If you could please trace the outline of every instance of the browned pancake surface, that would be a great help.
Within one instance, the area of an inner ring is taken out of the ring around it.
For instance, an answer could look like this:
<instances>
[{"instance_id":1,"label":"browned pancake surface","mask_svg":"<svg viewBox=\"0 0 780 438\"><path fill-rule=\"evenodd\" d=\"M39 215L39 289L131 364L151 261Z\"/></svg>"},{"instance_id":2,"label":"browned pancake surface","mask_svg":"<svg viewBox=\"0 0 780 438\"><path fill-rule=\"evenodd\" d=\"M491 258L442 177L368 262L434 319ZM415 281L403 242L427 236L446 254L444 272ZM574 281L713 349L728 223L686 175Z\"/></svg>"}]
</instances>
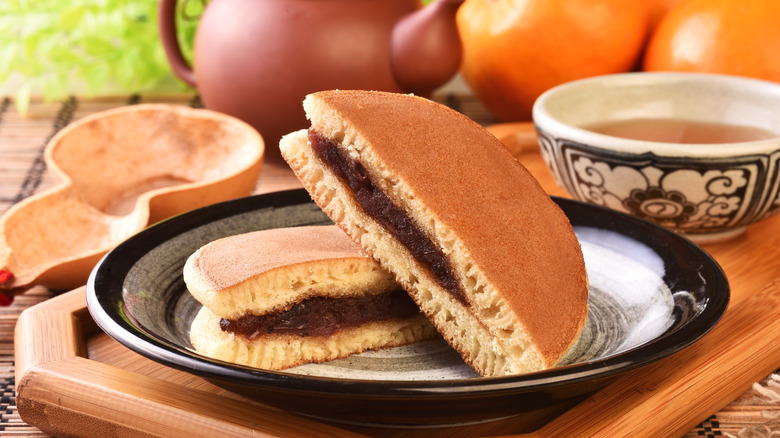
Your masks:
<instances>
[{"instance_id":1,"label":"browned pancake surface","mask_svg":"<svg viewBox=\"0 0 780 438\"><path fill-rule=\"evenodd\" d=\"M564 213L558 208L528 171L514 159L502 144L478 125L461 114L430 101L409 95L344 91L332 91L315 94L350 124L357 127L380 159L413 189L415 197L437 215L436 220L446 224L462 241L473 259L504 297L525 325L529 334L545 357L559 357L581 330L587 313L587 284L585 268L579 244Z\"/></svg>"},{"instance_id":2,"label":"browned pancake surface","mask_svg":"<svg viewBox=\"0 0 780 438\"><path fill-rule=\"evenodd\" d=\"M203 247L194 261L193 269L201 273L203 280L207 281L215 290L222 290L240 283L270 270L313 261L335 259L364 258L368 256L337 227L331 226L313 226L302 228L283 228L268 230L258 233L247 233L221 239Z\"/></svg>"}]
</instances>

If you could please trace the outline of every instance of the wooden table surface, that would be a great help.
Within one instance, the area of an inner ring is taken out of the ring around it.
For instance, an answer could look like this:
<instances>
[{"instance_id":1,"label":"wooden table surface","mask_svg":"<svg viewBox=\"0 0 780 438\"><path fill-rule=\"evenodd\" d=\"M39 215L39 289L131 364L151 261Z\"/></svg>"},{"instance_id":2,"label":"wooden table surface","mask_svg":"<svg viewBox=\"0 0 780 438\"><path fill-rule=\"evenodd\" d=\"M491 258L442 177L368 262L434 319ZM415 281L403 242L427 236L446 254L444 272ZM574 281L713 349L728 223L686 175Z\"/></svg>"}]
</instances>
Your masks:
<instances>
[{"instance_id":1,"label":"wooden table surface","mask_svg":"<svg viewBox=\"0 0 780 438\"><path fill-rule=\"evenodd\" d=\"M71 98L61 102L32 101L27 117L22 117L17 113L11 100L7 98L0 101L0 214L22 199L51 187L55 184L46 171L42 155L46 144L53 135L69 123L90 114L115 107L143 102L164 102L199 107L198 98L191 96L125 96L108 98ZM684 435L686 437L704 436L767 437L780 435L780 376L775 372L754 383L750 389ZM12 306L0 307L0 382L4 390L0 403L0 437L47 436L35 428L23 422L16 411L14 387L14 326L21 311L51 297L59 292L37 286L16 297ZM262 193L302 187L286 166L268 161L264 166L254 193ZM465 113L486 126L496 121L470 96L436 96L437 100ZM553 194L564 195L561 189L548 184L544 186ZM774 229L780 230L780 217L772 218ZM780 356L775 364L780 368ZM545 172L542 168L531 172ZM550 175L542 175L548 181Z\"/></svg>"}]
</instances>

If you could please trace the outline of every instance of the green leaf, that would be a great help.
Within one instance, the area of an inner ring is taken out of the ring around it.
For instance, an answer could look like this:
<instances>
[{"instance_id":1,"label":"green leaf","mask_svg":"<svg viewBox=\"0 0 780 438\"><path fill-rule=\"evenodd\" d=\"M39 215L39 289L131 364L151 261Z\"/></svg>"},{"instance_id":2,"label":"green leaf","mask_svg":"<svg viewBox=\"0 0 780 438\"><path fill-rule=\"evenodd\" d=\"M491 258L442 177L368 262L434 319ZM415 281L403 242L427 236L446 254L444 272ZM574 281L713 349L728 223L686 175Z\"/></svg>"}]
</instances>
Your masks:
<instances>
[{"instance_id":1,"label":"green leaf","mask_svg":"<svg viewBox=\"0 0 780 438\"><path fill-rule=\"evenodd\" d=\"M108 65L104 64L97 64L86 70L86 80L88 88L91 93L95 93L100 90L100 88L106 81L108 77L109 71Z\"/></svg>"},{"instance_id":2,"label":"green leaf","mask_svg":"<svg viewBox=\"0 0 780 438\"><path fill-rule=\"evenodd\" d=\"M46 30L56 29L57 21L57 16L56 12L51 12L43 11L29 14L24 16L23 21L24 25L22 28L22 37L28 37L36 35Z\"/></svg>"},{"instance_id":3,"label":"green leaf","mask_svg":"<svg viewBox=\"0 0 780 438\"><path fill-rule=\"evenodd\" d=\"M0 45L0 82L3 82L8 79L8 78L13 71L11 67L13 63L13 59L15 58L18 47L13 45Z\"/></svg>"},{"instance_id":4,"label":"green leaf","mask_svg":"<svg viewBox=\"0 0 780 438\"><path fill-rule=\"evenodd\" d=\"M103 38L95 38L85 40L80 44L86 56L97 57L102 57L117 51L117 47L109 41Z\"/></svg>"},{"instance_id":5,"label":"green leaf","mask_svg":"<svg viewBox=\"0 0 780 438\"><path fill-rule=\"evenodd\" d=\"M85 14L85 10L75 7L70 7L61 12L57 23L57 27L64 31L70 31L75 28L79 26Z\"/></svg>"},{"instance_id":6,"label":"green leaf","mask_svg":"<svg viewBox=\"0 0 780 438\"><path fill-rule=\"evenodd\" d=\"M24 83L16 94L14 100L15 105L18 113L23 117L27 115L29 107L31 87L30 83Z\"/></svg>"}]
</instances>

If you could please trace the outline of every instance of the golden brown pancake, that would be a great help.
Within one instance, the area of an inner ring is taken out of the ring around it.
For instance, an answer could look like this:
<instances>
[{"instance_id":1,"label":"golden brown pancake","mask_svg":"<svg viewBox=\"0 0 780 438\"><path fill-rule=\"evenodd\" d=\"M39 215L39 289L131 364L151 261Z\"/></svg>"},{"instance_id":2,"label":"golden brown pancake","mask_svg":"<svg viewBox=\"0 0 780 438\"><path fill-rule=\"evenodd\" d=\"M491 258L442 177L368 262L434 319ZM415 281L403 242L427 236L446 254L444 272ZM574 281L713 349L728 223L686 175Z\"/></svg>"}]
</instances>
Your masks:
<instances>
[{"instance_id":1,"label":"golden brown pancake","mask_svg":"<svg viewBox=\"0 0 780 438\"><path fill-rule=\"evenodd\" d=\"M197 351L207 356L226 361L260 368L278 370L306 363L327 361L366 351L405 345L438 336L434 328L390 275L348 238L338 227L332 225L273 229L242 234L219 239L200 248L186 262L183 273L189 291L204 306L193 321L190 333L191 342Z\"/></svg>"},{"instance_id":2,"label":"golden brown pancake","mask_svg":"<svg viewBox=\"0 0 780 438\"><path fill-rule=\"evenodd\" d=\"M588 283L581 249L567 217L526 169L486 130L460 113L426 99L411 95L363 91L324 91L307 96L303 105L312 128L285 135L280 145L283 156L319 206L354 240L393 274L445 338L475 370L486 376L508 375L541 370L555 366L578 338L587 317Z\"/></svg>"}]
</instances>

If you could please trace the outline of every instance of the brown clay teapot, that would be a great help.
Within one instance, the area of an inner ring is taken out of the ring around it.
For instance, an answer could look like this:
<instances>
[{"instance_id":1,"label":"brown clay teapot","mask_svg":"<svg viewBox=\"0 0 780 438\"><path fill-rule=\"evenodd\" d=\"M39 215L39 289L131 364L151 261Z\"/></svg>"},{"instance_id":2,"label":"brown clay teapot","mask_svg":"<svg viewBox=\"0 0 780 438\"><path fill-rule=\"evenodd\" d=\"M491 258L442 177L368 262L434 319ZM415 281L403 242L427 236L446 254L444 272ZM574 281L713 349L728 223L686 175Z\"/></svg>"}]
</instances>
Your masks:
<instances>
[{"instance_id":1,"label":"brown clay teapot","mask_svg":"<svg viewBox=\"0 0 780 438\"><path fill-rule=\"evenodd\" d=\"M162 42L174 72L184 81L197 89L205 107L240 118L255 127L265 138L268 158L279 159L278 142L282 135L307 126L301 103L306 94L324 89L363 89L404 92L426 95L452 77L459 68L462 50L454 15L463 0L437 0L422 8L417 0L211 0L202 14L195 38L192 68L184 59L177 41L175 23L176 0L161 0L159 19Z\"/></svg>"}]
</instances>

